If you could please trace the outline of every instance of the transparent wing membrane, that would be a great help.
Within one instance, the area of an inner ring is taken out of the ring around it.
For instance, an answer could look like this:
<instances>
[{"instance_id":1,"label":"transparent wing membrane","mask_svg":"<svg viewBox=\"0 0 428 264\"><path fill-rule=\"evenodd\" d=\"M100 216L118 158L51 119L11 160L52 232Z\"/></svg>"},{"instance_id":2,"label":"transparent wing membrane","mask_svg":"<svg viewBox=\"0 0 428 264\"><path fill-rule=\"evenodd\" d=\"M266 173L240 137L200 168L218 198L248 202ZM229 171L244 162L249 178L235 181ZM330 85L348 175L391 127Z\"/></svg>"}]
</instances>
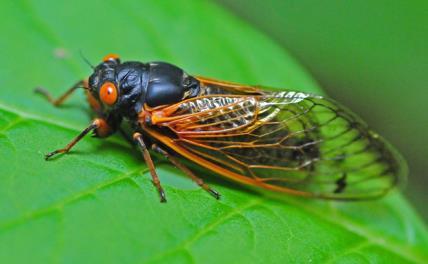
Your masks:
<instances>
[{"instance_id":1,"label":"transparent wing membrane","mask_svg":"<svg viewBox=\"0 0 428 264\"><path fill-rule=\"evenodd\" d=\"M277 190L295 190L311 196L336 199L361 199L381 196L398 183L400 178L405 175L405 165L398 154L380 137L368 128L366 124L350 111L333 100L319 96L294 91L274 92L261 92L255 87L239 94L240 89L225 92L221 88L221 84L208 84L201 96L186 100L176 105L170 106L163 110L167 115L156 124L175 133L174 143L178 149L184 149L202 158L208 162L225 168L231 172L248 178L252 184L265 188L273 187Z\"/></svg>"}]
</instances>

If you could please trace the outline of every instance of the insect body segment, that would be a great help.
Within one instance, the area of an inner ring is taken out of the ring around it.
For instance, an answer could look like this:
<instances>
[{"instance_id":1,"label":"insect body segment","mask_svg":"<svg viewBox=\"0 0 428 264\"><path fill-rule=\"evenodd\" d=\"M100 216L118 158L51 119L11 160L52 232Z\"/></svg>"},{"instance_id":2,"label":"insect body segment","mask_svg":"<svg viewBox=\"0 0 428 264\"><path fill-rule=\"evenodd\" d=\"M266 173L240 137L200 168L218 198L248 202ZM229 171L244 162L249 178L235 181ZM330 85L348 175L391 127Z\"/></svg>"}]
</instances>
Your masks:
<instances>
[{"instance_id":1,"label":"insect body segment","mask_svg":"<svg viewBox=\"0 0 428 264\"><path fill-rule=\"evenodd\" d=\"M353 200L379 197L395 186L406 173L406 166L400 155L384 140L369 128L360 118L338 103L325 97L294 91L271 92L255 86L248 86L191 76L176 66L161 62L146 63L136 62L121 62L117 56L108 55L95 69L88 82L79 82L58 100L53 100L46 91L38 89L54 105L60 105L71 92L81 85L86 89L89 102L97 116L96 120L66 147L48 154L47 158L59 153L68 152L89 130L99 137L106 137L118 130L122 122L128 122L134 131L134 140L138 145L149 168L154 184L158 190L162 201L167 201L146 144L153 143L152 149L160 153L208 192L218 199L219 194L210 188L178 160L177 154L223 176L239 182L270 190L304 196L330 199Z\"/></svg>"}]
</instances>

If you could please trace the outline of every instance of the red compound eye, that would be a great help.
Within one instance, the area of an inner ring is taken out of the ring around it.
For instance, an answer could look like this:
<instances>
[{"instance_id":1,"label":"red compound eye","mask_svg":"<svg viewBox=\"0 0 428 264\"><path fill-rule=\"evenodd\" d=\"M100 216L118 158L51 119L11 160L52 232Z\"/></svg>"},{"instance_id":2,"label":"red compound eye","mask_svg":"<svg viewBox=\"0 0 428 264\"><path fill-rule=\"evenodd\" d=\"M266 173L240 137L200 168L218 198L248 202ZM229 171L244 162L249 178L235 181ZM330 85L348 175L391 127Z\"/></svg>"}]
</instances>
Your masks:
<instances>
[{"instance_id":1,"label":"red compound eye","mask_svg":"<svg viewBox=\"0 0 428 264\"><path fill-rule=\"evenodd\" d=\"M99 91L100 98L105 104L109 105L113 105L117 100L118 94L116 86L111 82L106 82L101 86L100 93Z\"/></svg>"}]
</instances>

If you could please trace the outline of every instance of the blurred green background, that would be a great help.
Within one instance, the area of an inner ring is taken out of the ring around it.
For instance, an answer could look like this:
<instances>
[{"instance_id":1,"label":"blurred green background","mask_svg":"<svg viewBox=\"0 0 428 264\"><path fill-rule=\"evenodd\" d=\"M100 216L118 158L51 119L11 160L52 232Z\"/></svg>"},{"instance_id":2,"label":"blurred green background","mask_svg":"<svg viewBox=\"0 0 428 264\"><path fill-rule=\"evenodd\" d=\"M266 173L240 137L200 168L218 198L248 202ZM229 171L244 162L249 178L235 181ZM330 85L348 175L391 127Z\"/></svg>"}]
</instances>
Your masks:
<instances>
[{"instance_id":1,"label":"blurred green background","mask_svg":"<svg viewBox=\"0 0 428 264\"><path fill-rule=\"evenodd\" d=\"M217 0L246 20L275 39L304 65L330 96L342 102L359 114L377 131L395 145L405 157L408 162L410 171L408 184L404 190L407 195L419 209L426 219L428 219L427 165L428 147L428 1L400 1L378 0L342 1L338 0L330 1L223 0Z\"/></svg>"}]
</instances>

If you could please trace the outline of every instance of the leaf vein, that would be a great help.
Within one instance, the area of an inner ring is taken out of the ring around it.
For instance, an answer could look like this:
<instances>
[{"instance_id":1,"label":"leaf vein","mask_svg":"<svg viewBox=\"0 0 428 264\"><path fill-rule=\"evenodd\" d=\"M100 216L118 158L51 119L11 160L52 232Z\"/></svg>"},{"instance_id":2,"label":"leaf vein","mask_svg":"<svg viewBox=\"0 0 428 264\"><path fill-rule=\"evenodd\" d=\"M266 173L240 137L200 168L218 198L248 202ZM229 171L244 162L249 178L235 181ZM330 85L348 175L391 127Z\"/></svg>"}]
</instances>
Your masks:
<instances>
[{"instance_id":1,"label":"leaf vein","mask_svg":"<svg viewBox=\"0 0 428 264\"><path fill-rule=\"evenodd\" d=\"M113 179L96 185L63 199L44 208L42 208L31 211L24 215L12 220L0 224L0 232L4 231L17 225L24 223L26 221L42 217L56 210L61 210L67 205L77 201L86 196L94 194L97 191L101 189L112 185L118 182L128 179L133 174L141 169L140 165L139 167L133 169L128 172L121 175ZM143 169L143 174L145 171Z\"/></svg>"},{"instance_id":2,"label":"leaf vein","mask_svg":"<svg viewBox=\"0 0 428 264\"><path fill-rule=\"evenodd\" d=\"M205 234L212 230L217 226L236 215L240 215L242 211L257 206L263 202L259 199L253 199L243 204L238 207L234 208L226 214L223 215L213 222L207 225L201 229L189 238L181 242L177 246L172 249L166 251L161 254L155 256L147 262L152 262L156 260L159 260L178 251L183 250L188 251L189 246L195 242Z\"/></svg>"}]
</instances>

